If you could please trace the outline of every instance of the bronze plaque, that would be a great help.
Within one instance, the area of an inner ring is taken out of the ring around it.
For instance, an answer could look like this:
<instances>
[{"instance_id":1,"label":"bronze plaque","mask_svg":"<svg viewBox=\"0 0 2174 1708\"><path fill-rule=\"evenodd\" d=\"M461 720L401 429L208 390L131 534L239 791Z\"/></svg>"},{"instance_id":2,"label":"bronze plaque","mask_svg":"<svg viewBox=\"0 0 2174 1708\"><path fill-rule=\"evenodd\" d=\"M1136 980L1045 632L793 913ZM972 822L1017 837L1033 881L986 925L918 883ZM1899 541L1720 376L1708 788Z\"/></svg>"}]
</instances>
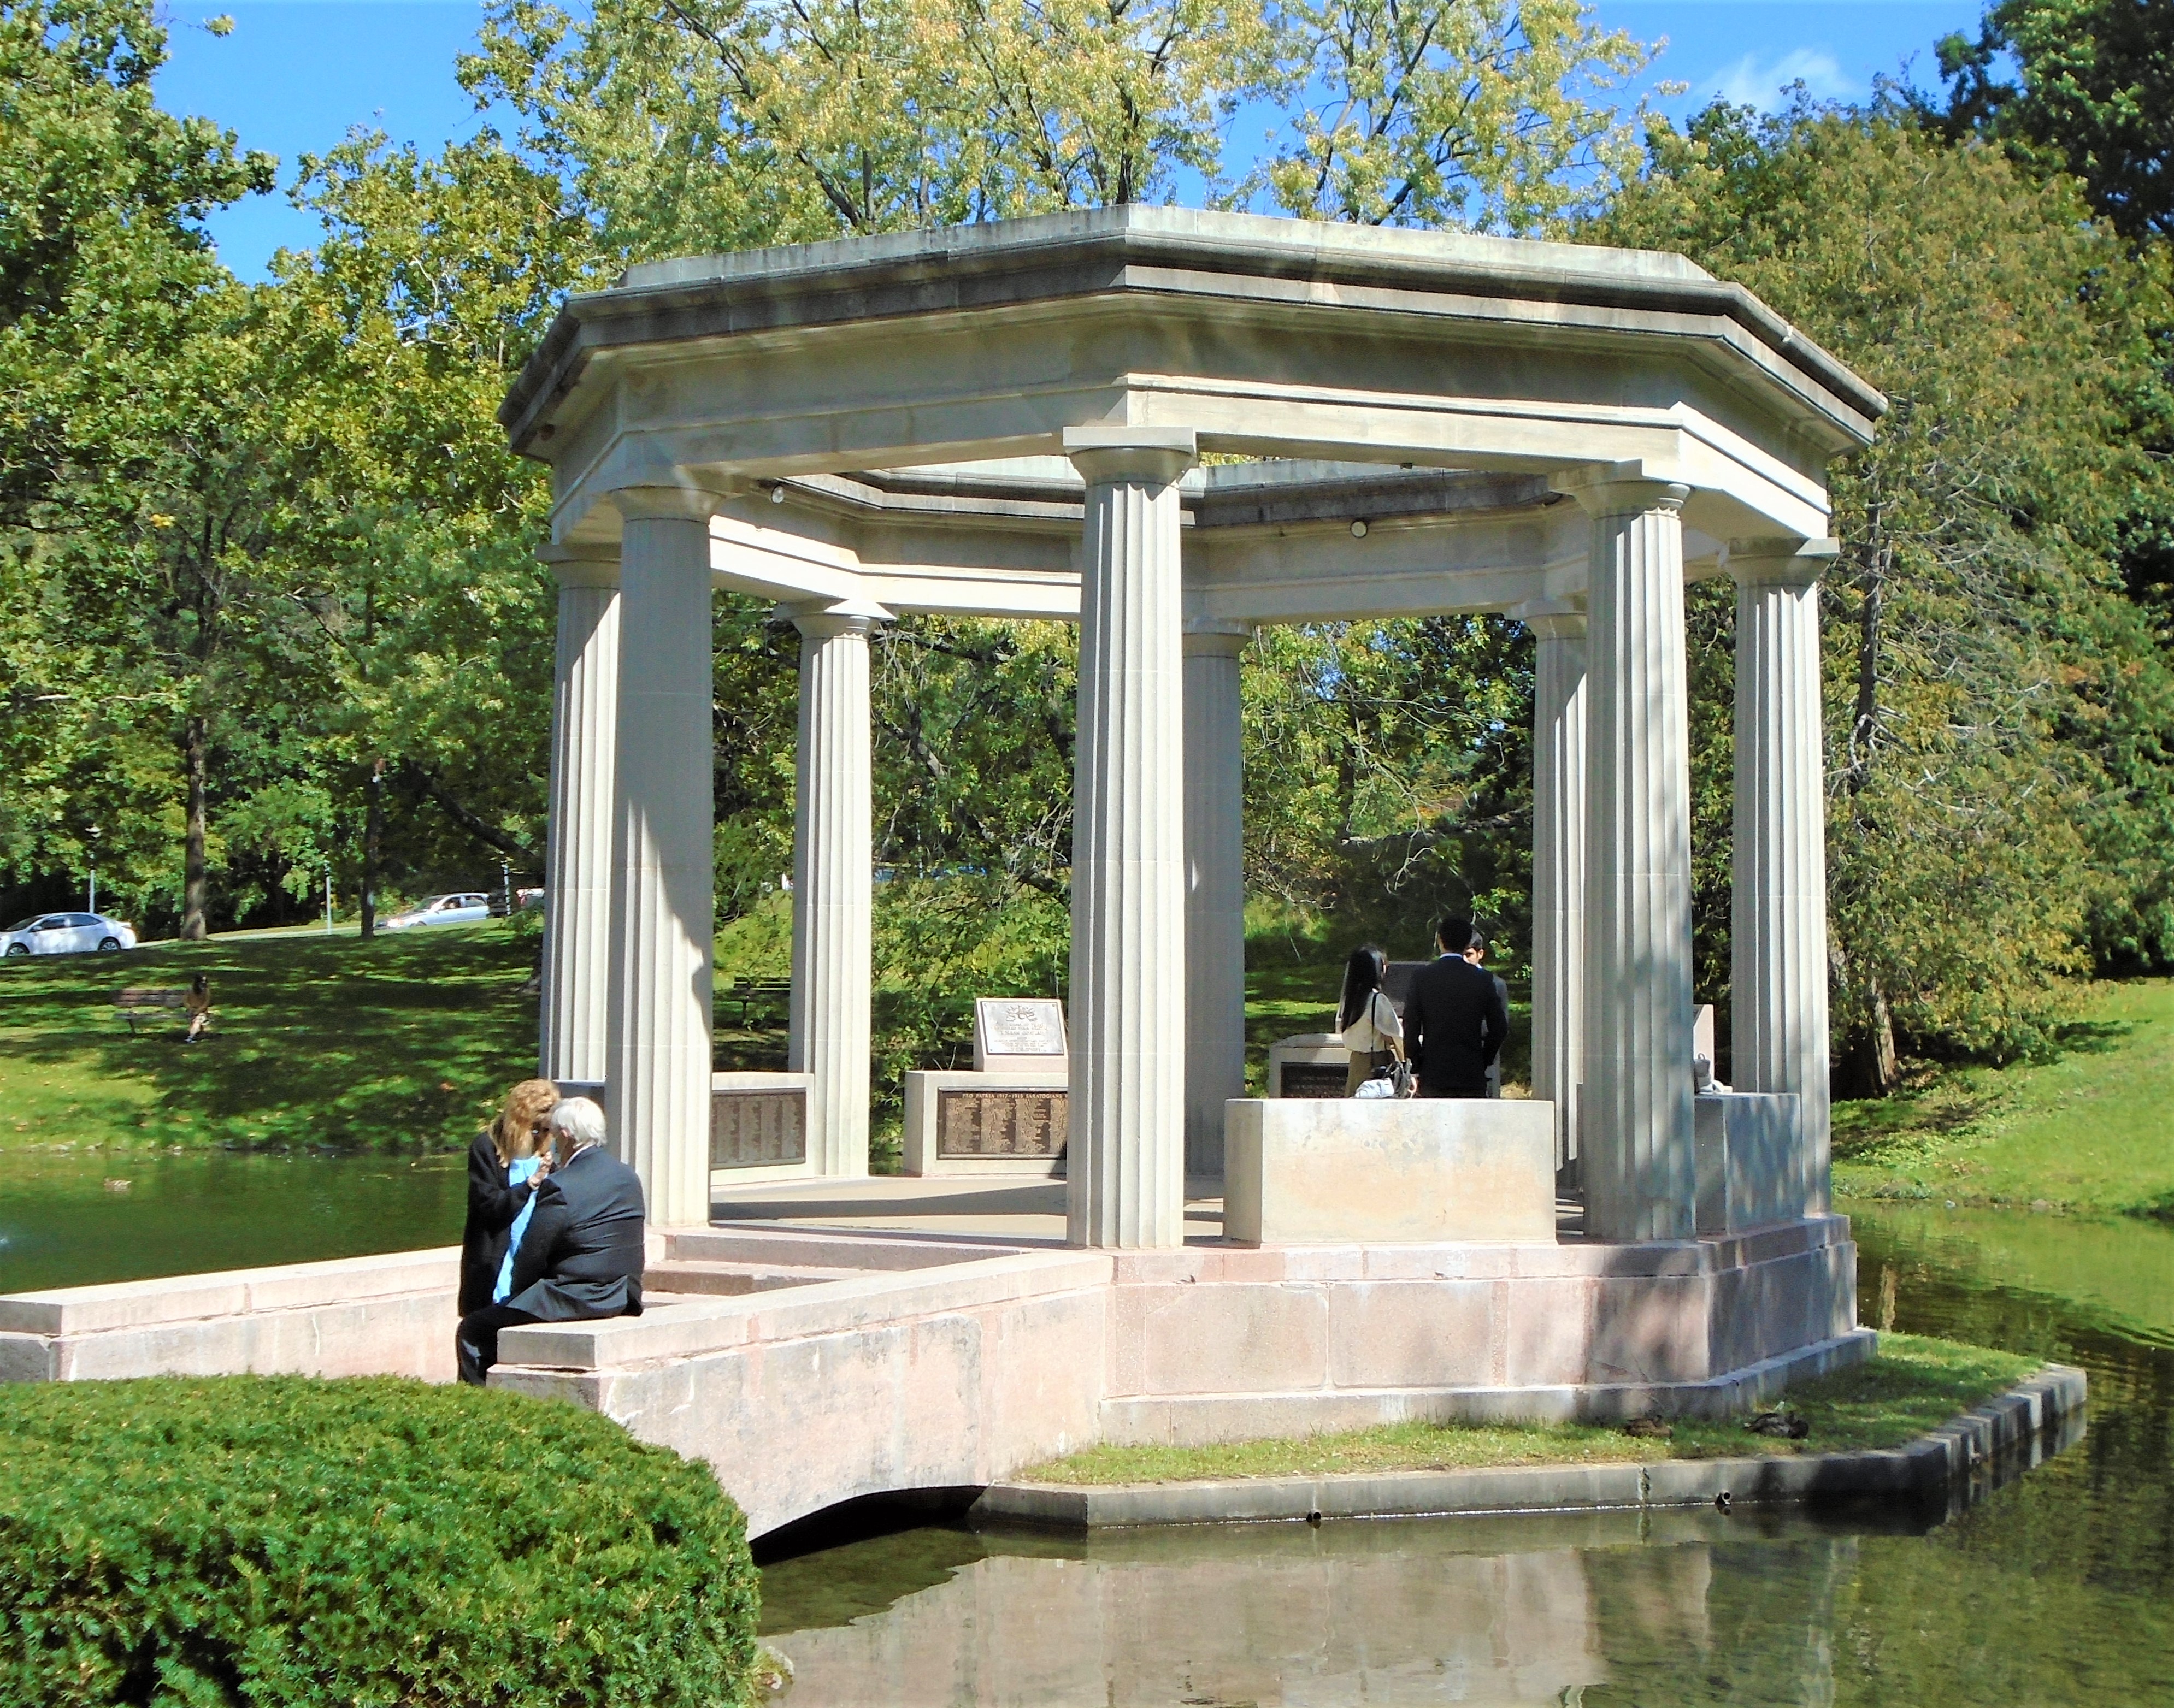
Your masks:
<instances>
[{"instance_id":1,"label":"bronze plaque","mask_svg":"<svg viewBox=\"0 0 2174 1708\"><path fill-rule=\"evenodd\" d=\"M982 1090L944 1089L938 1091L937 1153L940 1158L1016 1157L1055 1159L1064 1156L1068 1131L1068 1096L1064 1090L1024 1089Z\"/></svg>"},{"instance_id":2,"label":"bronze plaque","mask_svg":"<svg viewBox=\"0 0 2174 1708\"><path fill-rule=\"evenodd\" d=\"M1347 1095L1348 1066L1340 1064L1296 1062L1286 1062L1282 1064L1279 1094L1282 1099L1340 1099Z\"/></svg>"},{"instance_id":3,"label":"bronze plaque","mask_svg":"<svg viewBox=\"0 0 2174 1708\"><path fill-rule=\"evenodd\" d=\"M712 1169L733 1169L804 1161L806 1155L806 1091L798 1086L776 1089L717 1089L711 1093L710 1162Z\"/></svg>"}]
</instances>

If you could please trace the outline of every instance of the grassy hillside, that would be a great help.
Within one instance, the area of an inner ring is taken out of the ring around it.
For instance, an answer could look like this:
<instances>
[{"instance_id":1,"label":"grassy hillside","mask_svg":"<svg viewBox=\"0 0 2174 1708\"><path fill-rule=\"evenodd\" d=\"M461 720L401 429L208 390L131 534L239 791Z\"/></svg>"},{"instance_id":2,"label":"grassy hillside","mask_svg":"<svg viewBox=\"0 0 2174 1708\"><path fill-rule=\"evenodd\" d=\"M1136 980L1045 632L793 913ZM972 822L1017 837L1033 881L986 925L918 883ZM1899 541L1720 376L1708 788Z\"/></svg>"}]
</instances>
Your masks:
<instances>
[{"instance_id":1,"label":"grassy hillside","mask_svg":"<svg viewBox=\"0 0 2174 1708\"><path fill-rule=\"evenodd\" d=\"M1998 1068L1972 1067L1934 1069L1905 1094L1883 1102L1841 1103L1836 1110L1836 1186L1843 1196L1984 1205L2036 1205L2071 1210L2174 1215L2174 981L2153 979L2082 986L2058 1060Z\"/></svg>"},{"instance_id":2,"label":"grassy hillside","mask_svg":"<svg viewBox=\"0 0 2174 1708\"><path fill-rule=\"evenodd\" d=\"M522 991L535 961L533 932L496 924L388 935L365 944L354 936L281 935L158 945L126 954L4 959L0 971L0 1149L243 1144L413 1149L466 1143L507 1083L533 1071L536 1000ZM111 1005L124 986L182 986L200 970L209 975L217 1018L208 1041L185 1046L179 1018L141 1023L134 1037Z\"/></svg>"}]
</instances>

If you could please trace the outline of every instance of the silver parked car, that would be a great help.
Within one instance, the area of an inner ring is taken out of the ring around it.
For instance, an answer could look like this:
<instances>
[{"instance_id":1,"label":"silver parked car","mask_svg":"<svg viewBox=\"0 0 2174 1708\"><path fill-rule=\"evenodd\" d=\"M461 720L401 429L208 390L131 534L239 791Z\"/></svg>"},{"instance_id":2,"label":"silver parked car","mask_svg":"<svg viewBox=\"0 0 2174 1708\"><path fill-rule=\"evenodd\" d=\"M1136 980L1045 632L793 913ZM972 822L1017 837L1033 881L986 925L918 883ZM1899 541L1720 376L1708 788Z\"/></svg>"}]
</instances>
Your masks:
<instances>
[{"instance_id":1,"label":"silver parked car","mask_svg":"<svg viewBox=\"0 0 2174 1708\"><path fill-rule=\"evenodd\" d=\"M97 914L77 912L52 912L30 916L0 932L0 953L11 956L120 950L136 948L138 940L132 924Z\"/></svg>"},{"instance_id":2,"label":"silver parked car","mask_svg":"<svg viewBox=\"0 0 2174 1708\"><path fill-rule=\"evenodd\" d=\"M425 899L411 910L381 921L381 929L397 930L425 927L481 922L491 917L488 896L481 892L453 893Z\"/></svg>"}]
</instances>

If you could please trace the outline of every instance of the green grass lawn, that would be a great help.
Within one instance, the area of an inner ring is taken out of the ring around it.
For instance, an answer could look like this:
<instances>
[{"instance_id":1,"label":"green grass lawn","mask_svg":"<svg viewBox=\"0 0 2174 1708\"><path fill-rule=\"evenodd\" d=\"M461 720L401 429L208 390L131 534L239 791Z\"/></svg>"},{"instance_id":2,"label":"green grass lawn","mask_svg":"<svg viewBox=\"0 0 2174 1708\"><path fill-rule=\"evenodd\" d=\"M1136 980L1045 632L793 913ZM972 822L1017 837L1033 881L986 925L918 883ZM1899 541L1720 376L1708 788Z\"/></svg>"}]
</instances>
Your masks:
<instances>
[{"instance_id":1,"label":"green grass lawn","mask_svg":"<svg viewBox=\"0 0 2174 1708\"><path fill-rule=\"evenodd\" d=\"M536 999L522 990L536 962L534 932L498 923L390 934L371 941L301 933L157 945L127 954L0 959L0 1149L230 1145L417 1149L466 1144L509 1082L534 1072ZM183 986L199 971L210 976L216 1019L208 1040L185 1046L179 1017L140 1022L134 1037L111 1004L124 986Z\"/></svg>"},{"instance_id":2,"label":"green grass lawn","mask_svg":"<svg viewBox=\"0 0 2174 1708\"><path fill-rule=\"evenodd\" d=\"M1903 1094L1883 1101L1840 1103L1836 1109L1836 1186L1844 1197L2042 1207L2074 1211L2174 1216L2174 981L2154 979L2080 986L2058 1059L2042 1063L1936 1068Z\"/></svg>"},{"instance_id":3,"label":"green grass lawn","mask_svg":"<svg viewBox=\"0 0 2174 1708\"><path fill-rule=\"evenodd\" d=\"M538 964L537 923L532 919L383 934L365 944L351 930L329 937L312 929L219 936L201 943L161 943L122 954L0 959L0 1151L224 1146L416 1150L465 1147L511 1082L534 1073L538 999L526 987ZM135 1036L111 1006L125 986L181 987L200 971L211 976L216 1019L209 1040L186 1046L179 1016L139 1022ZM717 1040L720 1067L782 1065L785 1049L782 1007L756 1007L740 1024L735 1005L720 1003ZM767 920L720 932L718 981L788 972L789 943Z\"/></svg>"},{"instance_id":4,"label":"green grass lawn","mask_svg":"<svg viewBox=\"0 0 2174 1708\"><path fill-rule=\"evenodd\" d=\"M2036 1359L1917 1336L1882 1335L1879 1353L1865 1365L1791 1388L1786 1404L1805 1417L1810 1433L1800 1441L1752 1434L1739 1419L1675 1421L1667 1440L1629 1435L1618 1427L1581 1424L1514 1425L1403 1424L1353 1432L1192 1448L1101 1446L1030 1467L1025 1479L1084 1486L1224 1478L1322 1475L1350 1472L1423 1470L1826 1452L1900 1446L2006 1389L2038 1367Z\"/></svg>"}]
</instances>

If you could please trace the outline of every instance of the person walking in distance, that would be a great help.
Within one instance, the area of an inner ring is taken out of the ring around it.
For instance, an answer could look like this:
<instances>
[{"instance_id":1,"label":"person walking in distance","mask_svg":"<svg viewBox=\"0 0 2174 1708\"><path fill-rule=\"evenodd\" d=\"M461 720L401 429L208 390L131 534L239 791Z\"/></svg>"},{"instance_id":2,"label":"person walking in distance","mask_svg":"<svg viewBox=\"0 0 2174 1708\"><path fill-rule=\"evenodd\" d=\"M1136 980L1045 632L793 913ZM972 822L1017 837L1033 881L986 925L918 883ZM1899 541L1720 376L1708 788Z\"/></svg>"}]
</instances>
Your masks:
<instances>
[{"instance_id":1,"label":"person walking in distance","mask_svg":"<svg viewBox=\"0 0 2174 1708\"><path fill-rule=\"evenodd\" d=\"M1501 981L1465 957L1474 943L1484 945L1467 918L1452 917L1442 921L1436 935L1439 957L1416 974L1405 1005L1404 1024L1408 1050L1416 1069L1420 1097L1485 1098L1489 1071L1509 1032L1506 1004Z\"/></svg>"}]
</instances>

